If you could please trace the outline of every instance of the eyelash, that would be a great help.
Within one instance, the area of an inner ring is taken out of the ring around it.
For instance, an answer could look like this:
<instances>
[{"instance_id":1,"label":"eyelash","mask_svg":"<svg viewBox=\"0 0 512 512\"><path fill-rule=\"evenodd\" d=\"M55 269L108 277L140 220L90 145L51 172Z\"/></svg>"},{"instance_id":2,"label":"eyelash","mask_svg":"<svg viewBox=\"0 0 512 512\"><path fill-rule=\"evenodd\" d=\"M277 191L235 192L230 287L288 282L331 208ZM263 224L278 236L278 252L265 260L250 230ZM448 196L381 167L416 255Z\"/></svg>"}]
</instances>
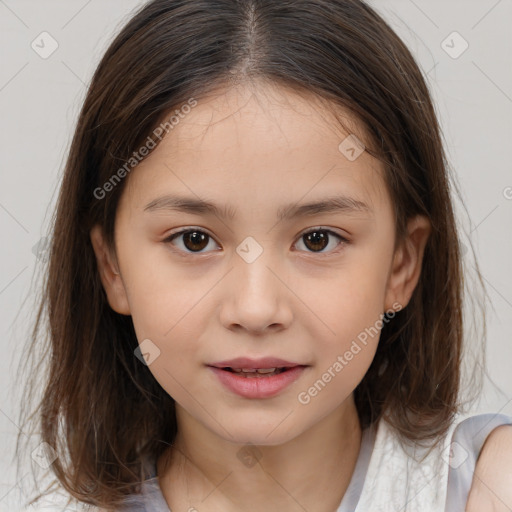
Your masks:
<instances>
[{"instance_id":1,"label":"eyelash","mask_svg":"<svg viewBox=\"0 0 512 512\"><path fill-rule=\"evenodd\" d=\"M312 228L302 233L298 238L296 243L302 240L303 237L311 233L320 232L328 233L329 235L333 235L341 240L336 249L333 250L327 253L322 252L306 251L311 254L326 255L326 256L340 252L344 246L350 243L347 239L332 230L318 226L319 227ZM189 227L173 233L162 242L167 243L171 243L176 238L183 234L195 232L204 234L208 236L210 240L215 240L209 233L199 228ZM195 252L186 250L178 249L179 252L185 253L185 256L198 255L206 254L199 251Z\"/></svg>"}]
</instances>

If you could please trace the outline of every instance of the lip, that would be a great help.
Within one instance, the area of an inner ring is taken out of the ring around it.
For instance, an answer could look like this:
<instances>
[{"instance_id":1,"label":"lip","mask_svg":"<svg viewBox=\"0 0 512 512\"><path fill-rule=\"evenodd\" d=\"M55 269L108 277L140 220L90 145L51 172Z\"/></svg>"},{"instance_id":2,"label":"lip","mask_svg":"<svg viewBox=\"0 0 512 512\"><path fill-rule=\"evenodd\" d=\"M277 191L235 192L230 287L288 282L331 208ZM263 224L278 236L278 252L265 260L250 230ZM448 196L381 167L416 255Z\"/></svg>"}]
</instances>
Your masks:
<instances>
[{"instance_id":1,"label":"lip","mask_svg":"<svg viewBox=\"0 0 512 512\"><path fill-rule=\"evenodd\" d=\"M213 363L209 365L210 367L223 368L229 367L239 369L247 369L278 368L282 368L284 367L289 368L297 366L308 366L297 362L292 362L273 357L265 357L256 359L245 357L240 357L232 359Z\"/></svg>"},{"instance_id":2,"label":"lip","mask_svg":"<svg viewBox=\"0 0 512 512\"><path fill-rule=\"evenodd\" d=\"M246 377L215 366L208 366L218 378L225 388L236 394L245 398L258 399L270 398L277 395L284 390L301 376L308 366L303 365L285 366L281 363L281 367L287 367L287 370L272 376L250 377ZM272 367L263 365L258 368Z\"/></svg>"}]
</instances>

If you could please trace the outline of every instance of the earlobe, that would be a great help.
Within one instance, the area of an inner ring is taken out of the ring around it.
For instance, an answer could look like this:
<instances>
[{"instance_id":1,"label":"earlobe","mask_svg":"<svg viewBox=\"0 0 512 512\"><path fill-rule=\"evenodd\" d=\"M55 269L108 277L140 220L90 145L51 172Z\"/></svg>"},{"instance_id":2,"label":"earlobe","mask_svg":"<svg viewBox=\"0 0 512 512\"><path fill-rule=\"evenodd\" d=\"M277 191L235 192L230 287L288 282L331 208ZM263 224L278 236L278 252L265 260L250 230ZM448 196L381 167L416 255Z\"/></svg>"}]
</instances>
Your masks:
<instances>
[{"instance_id":1,"label":"earlobe","mask_svg":"<svg viewBox=\"0 0 512 512\"><path fill-rule=\"evenodd\" d=\"M395 252L387 283L385 306L386 311L392 309L392 304L397 303L401 304L402 309L406 307L420 278L424 253L427 242L431 232L431 224L427 217L418 215L409 220L407 228L407 235Z\"/></svg>"},{"instance_id":2,"label":"earlobe","mask_svg":"<svg viewBox=\"0 0 512 512\"><path fill-rule=\"evenodd\" d=\"M122 280L117 262L106 243L101 226L95 225L90 232L90 238L96 258L98 270L103 287L106 293L109 304L113 310L120 314L129 315L131 314L124 284Z\"/></svg>"}]
</instances>

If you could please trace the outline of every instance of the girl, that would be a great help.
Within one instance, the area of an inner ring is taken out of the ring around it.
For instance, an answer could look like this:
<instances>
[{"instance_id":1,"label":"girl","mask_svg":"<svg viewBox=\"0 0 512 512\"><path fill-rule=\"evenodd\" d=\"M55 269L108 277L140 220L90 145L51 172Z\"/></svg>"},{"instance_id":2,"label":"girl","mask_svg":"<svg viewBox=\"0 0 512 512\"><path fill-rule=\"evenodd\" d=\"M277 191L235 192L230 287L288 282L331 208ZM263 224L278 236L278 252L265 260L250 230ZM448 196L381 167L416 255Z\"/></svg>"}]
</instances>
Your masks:
<instances>
[{"instance_id":1,"label":"girl","mask_svg":"<svg viewBox=\"0 0 512 512\"><path fill-rule=\"evenodd\" d=\"M45 293L34 332L34 346L39 340L44 310L48 313L50 362L38 411L44 445L53 455L50 468L63 488L78 501L105 510L144 511L409 511L508 510L512 505L506 471L512 472L512 419L504 415L477 415L462 421L461 372L463 345L463 274L459 239L451 201L449 176L439 126L424 78L407 48L379 15L359 0L153 0L140 9L111 44L95 72L74 134L56 212Z\"/></svg>"}]
</instances>

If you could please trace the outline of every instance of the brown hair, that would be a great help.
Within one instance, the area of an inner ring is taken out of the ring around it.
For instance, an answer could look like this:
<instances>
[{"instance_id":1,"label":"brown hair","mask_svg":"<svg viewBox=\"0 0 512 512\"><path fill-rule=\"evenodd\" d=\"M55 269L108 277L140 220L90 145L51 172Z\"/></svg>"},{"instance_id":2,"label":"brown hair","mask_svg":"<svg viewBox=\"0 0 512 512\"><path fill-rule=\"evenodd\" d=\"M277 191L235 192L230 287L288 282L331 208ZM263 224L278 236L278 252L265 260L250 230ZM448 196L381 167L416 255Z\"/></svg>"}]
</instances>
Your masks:
<instances>
[{"instance_id":1,"label":"brown hair","mask_svg":"<svg viewBox=\"0 0 512 512\"><path fill-rule=\"evenodd\" d=\"M449 172L435 111L423 76L411 53L385 21L361 0L153 0L136 13L110 45L97 68L83 104L69 152L56 209L43 294L26 359L41 346L47 358L42 397L33 411L43 438L59 455L50 468L67 493L85 503L106 507L118 506L124 495L138 491L142 457L158 455L176 436L174 401L133 353L138 344L130 316L119 315L109 307L99 276L89 234L93 225L100 224L112 248L117 203L128 178L120 181L99 200L97 191L145 142L165 116L192 98L200 99L215 89L258 79L294 89L349 112L362 122L369 136L367 151L384 164L386 181L395 207L397 242L404 236L407 219L417 214L427 215L433 226L425 251L421 277L408 305L383 327L374 361L353 394L363 429L385 416L401 438L418 441L443 436L459 407L463 340L463 273L460 244L450 193ZM30 394L42 383L33 361Z\"/></svg>"}]
</instances>

